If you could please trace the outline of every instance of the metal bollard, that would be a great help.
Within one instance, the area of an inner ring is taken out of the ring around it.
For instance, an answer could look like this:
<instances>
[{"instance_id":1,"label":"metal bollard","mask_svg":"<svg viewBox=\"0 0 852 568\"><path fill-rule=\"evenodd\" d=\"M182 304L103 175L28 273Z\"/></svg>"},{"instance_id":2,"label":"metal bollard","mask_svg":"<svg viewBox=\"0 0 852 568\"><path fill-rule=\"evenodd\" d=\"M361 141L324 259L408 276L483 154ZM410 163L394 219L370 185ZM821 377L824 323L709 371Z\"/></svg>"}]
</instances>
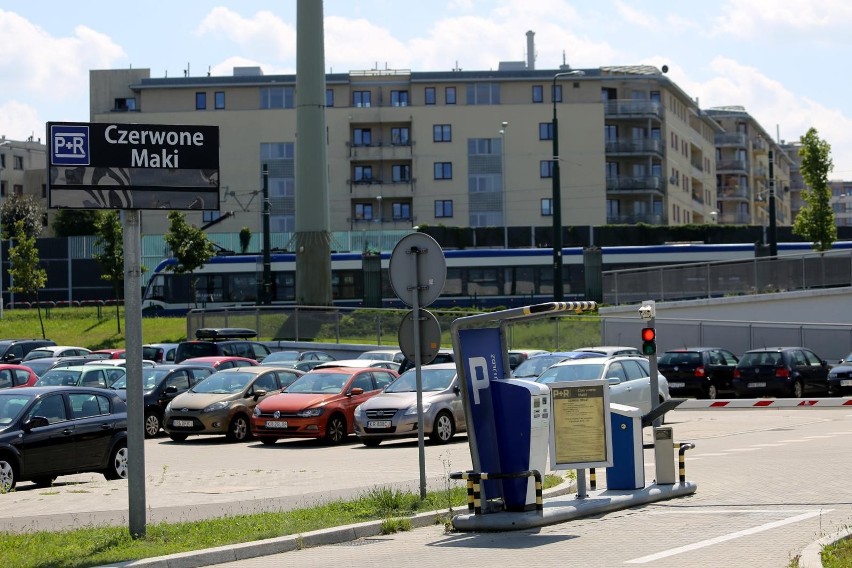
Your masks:
<instances>
[{"instance_id":1,"label":"metal bollard","mask_svg":"<svg viewBox=\"0 0 852 568\"><path fill-rule=\"evenodd\" d=\"M679 443L674 446L679 447L678 453L679 465L679 479L680 483L685 483L685 454L686 450L694 448L696 446L692 443Z\"/></svg>"},{"instance_id":2,"label":"metal bollard","mask_svg":"<svg viewBox=\"0 0 852 568\"><path fill-rule=\"evenodd\" d=\"M590 490L596 490L596 472L595 468L590 468L589 478Z\"/></svg>"}]
</instances>

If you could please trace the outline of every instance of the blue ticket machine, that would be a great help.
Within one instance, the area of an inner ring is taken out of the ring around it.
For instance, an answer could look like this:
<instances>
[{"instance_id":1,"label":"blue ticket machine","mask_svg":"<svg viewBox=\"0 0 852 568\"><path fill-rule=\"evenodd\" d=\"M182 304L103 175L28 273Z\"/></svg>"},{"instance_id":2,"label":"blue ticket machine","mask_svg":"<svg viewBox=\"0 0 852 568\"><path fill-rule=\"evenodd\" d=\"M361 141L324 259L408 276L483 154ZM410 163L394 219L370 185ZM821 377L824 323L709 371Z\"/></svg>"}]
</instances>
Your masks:
<instances>
[{"instance_id":1,"label":"blue ticket machine","mask_svg":"<svg viewBox=\"0 0 852 568\"><path fill-rule=\"evenodd\" d=\"M641 421L642 412L637 408L614 403L610 403L611 434L613 455L613 465L606 468L607 488L615 490L630 490L641 489L645 486L644 467L644 458Z\"/></svg>"}]
</instances>

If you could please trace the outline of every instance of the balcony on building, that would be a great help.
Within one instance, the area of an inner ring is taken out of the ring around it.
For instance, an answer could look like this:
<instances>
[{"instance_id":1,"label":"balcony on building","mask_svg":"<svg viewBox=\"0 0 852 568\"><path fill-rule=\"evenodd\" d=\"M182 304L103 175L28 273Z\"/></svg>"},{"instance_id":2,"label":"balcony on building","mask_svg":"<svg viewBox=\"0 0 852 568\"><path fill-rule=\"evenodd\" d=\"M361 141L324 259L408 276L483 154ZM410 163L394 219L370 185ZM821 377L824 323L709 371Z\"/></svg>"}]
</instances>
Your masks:
<instances>
[{"instance_id":1,"label":"balcony on building","mask_svg":"<svg viewBox=\"0 0 852 568\"><path fill-rule=\"evenodd\" d=\"M614 156L630 156L652 154L662 157L664 153L664 148L661 140L650 138L640 138L636 139L627 139L609 140L605 142L605 150L606 154Z\"/></svg>"},{"instance_id":2,"label":"balcony on building","mask_svg":"<svg viewBox=\"0 0 852 568\"><path fill-rule=\"evenodd\" d=\"M720 201L750 201L751 195L747 187L736 185L728 186L717 187L717 199Z\"/></svg>"},{"instance_id":3,"label":"balcony on building","mask_svg":"<svg viewBox=\"0 0 852 568\"><path fill-rule=\"evenodd\" d=\"M718 147L725 147L748 148L748 139L746 134L734 132L735 133L720 133L715 135L714 144Z\"/></svg>"},{"instance_id":4,"label":"balcony on building","mask_svg":"<svg viewBox=\"0 0 852 568\"><path fill-rule=\"evenodd\" d=\"M632 214L608 214L606 220L607 224L627 224L631 225L641 223L656 225L667 225L667 219L665 215L657 213L634 213Z\"/></svg>"},{"instance_id":5,"label":"balcony on building","mask_svg":"<svg viewBox=\"0 0 852 568\"><path fill-rule=\"evenodd\" d=\"M762 138L753 138L752 141L752 149L753 153L758 154L764 154L768 153L769 146L767 142Z\"/></svg>"},{"instance_id":6,"label":"balcony on building","mask_svg":"<svg viewBox=\"0 0 852 568\"><path fill-rule=\"evenodd\" d=\"M608 192L650 192L663 194L664 190L664 180L658 176L612 176L606 178L606 187Z\"/></svg>"},{"instance_id":7,"label":"balcony on building","mask_svg":"<svg viewBox=\"0 0 852 568\"><path fill-rule=\"evenodd\" d=\"M726 224L751 224L751 217L749 214L738 212L724 212L719 215L721 223Z\"/></svg>"},{"instance_id":8,"label":"balcony on building","mask_svg":"<svg viewBox=\"0 0 852 568\"><path fill-rule=\"evenodd\" d=\"M727 160L721 160L717 162L716 169L717 174L732 173L748 174L748 161L739 159L729 159Z\"/></svg>"},{"instance_id":9,"label":"balcony on building","mask_svg":"<svg viewBox=\"0 0 852 568\"><path fill-rule=\"evenodd\" d=\"M662 120L665 113L665 109L662 103L657 101L625 99L617 99L605 101L604 106L605 117L610 118L656 118Z\"/></svg>"},{"instance_id":10,"label":"balcony on building","mask_svg":"<svg viewBox=\"0 0 852 568\"><path fill-rule=\"evenodd\" d=\"M756 179L767 179L768 175L768 167L762 164L760 164L755 166L753 174Z\"/></svg>"}]
</instances>

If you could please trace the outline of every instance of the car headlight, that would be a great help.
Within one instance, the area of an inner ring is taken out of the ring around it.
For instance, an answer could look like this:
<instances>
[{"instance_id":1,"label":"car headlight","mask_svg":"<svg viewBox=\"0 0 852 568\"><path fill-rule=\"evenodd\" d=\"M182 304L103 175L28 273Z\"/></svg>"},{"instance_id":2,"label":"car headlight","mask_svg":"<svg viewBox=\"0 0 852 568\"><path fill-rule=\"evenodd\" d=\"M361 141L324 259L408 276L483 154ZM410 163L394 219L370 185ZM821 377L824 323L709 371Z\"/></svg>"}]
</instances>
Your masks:
<instances>
[{"instance_id":1,"label":"car headlight","mask_svg":"<svg viewBox=\"0 0 852 568\"><path fill-rule=\"evenodd\" d=\"M172 402L174 401L169 401L165 409L165 412L171 412L172 406Z\"/></svg>"},{"instance_id":2,"label":"car headlight","mask_svg":"<svg viewBox=\"0 0 852 568\"><path fill-rule=\"evenodd\" d=\"M319 416L324 413L324 408L312 408L306 409L301 411L297 413L297 416L302 417L315 417Z\"/></svg>"},{"instance_id":3,"label":"car headlight","mask_svg":"<svg viewBox=\"0 0 852 568\"><path fill-rule=\"evenodd\" d=\"M213 412L225 409L231 404L227 401L220 401L211 404L202 410L202 413L206 413Z\"/></svg>"},{"instance_id":4,"label":"car headlight","mask_svg":"<svg viewBox=\"0 0 852 568\"><path fill-rule=\"evenodd\" d=\"M417 405L415 404L409 407L405 412L404 415L408 416L411 415L417 415ZM431 402L423 402L422 404L423 412L426 413L429 409L431 405Z\"/></svg>"},{"instance_id":5,"label":"car headlight","mask_svg":"<svg viewBox=\"0 0 852 568\"><path fill-rule=\"evenodd\" d=\"M363 418L363 411L361 405L359 405L355 408L354 413L354 417L357 418Z\"/></svg>"},{"instance_id":6,"label":"car headlight","mask_svg":"<svg viewBox=\"0 0 852 568\"><path fill-rule=\"evenodd\" d=\"M255 406L253 413L254 417L258 417L261 415L261 411L259 407L260 406Z\"/></svg>"}]
</instances>

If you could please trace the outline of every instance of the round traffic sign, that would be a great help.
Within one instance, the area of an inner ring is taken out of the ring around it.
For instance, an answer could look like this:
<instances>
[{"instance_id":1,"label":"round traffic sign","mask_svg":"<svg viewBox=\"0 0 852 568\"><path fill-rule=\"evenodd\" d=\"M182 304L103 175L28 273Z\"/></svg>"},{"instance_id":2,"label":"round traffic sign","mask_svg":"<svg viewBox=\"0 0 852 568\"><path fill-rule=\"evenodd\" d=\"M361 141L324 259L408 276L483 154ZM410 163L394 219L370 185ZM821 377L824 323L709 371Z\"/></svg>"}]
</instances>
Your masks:
<instances>
[{"instance_id":1,"label":"round traffic sign","mask_svg":"<svg viewBox=\"0 0 852 568\"><path fill-rule=\"evenodd\" d=\"M402 319L398 332L399 347L408 360L415 362L417 345L414 340L414 325L419 325L420 355L420 361L422 365L430 363L435 359L441 346L441 332L440 325L433 313L420 308L420 316L415 318L415 310L409 311Z\"/></svg>"},{"instance_id":2,"label":"round traffic sign","mask_svg":"<svg viewBox=\"0 0 852 568\"><path fill-rule=\"evenodd\" d=\"M436 300L442 291L446 278L446 261L440 245L430 236L424 233L412 233L402 238L395 246L389 261L389 276L392 289L399 299L409 307L414 307L416 299L418 307L428 306Z\"/></svg>"}]
</instances>

